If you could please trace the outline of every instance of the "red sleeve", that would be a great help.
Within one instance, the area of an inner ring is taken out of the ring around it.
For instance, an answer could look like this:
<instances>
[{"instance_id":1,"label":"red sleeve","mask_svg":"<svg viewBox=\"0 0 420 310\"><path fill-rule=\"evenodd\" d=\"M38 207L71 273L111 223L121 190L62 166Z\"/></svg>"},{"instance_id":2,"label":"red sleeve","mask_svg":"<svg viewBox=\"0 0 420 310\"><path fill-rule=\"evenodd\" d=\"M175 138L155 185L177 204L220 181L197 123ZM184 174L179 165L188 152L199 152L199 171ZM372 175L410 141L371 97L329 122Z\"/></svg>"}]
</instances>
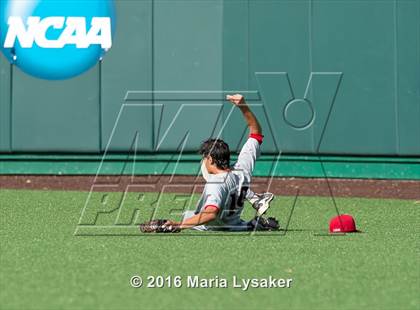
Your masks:
<instances>
[{"instance_id":1,"label":"red sleeve","mask_svg":"<svg viewBox=\"0 0 420 310\"><path fill-rule=\"evenodd\" d=\"M207 208L215 208L219 210L221 209L216 205L206 205L204 208L205 211Z\"/></svg>"},{"instance_id":2,"label":"red sleeve","mask_svg":"<svg viewBox=\"0 0 420 310\"><path fill-rule=\"evenodd\" d=\"M260 134L250 134L249 138L252 138L257 140L259 144L262 144L264 136Z\"/></svg>"}]
</instances>

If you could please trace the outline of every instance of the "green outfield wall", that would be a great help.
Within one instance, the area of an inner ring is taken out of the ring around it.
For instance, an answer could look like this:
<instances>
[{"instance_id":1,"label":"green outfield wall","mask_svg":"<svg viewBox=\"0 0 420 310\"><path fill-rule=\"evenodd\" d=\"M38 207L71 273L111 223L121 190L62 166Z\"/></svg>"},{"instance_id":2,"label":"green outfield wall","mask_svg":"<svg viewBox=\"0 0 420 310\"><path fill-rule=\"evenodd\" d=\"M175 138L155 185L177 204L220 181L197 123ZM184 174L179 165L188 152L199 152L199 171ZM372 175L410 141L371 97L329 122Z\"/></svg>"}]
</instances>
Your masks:
<instances>
[{"instance_id":1,"label":"green outfield wall","mask_svg":"<svg viewBox=\"0 0 420 310\"><path fill-rule=\"evenodd\" d=\"M108 163L117 162L127 154L136 153L141 164L135 173L159 173L157 165L164 164L172 154L195 152L200 142L210 136L220 135L237 151L246 137L245 127L239 111L234 111L222 100L228 92L243 92L262 123L265 139L262 150L267 162L275 160L279 153L286 155L276 175L295 176L322 176L319 164L324 158L331 167L341 164L331 175L339 177L382 177L419 178L420 138L420 0L346 1L304 0L183 0L117 0L117 26L113 46L101 63L83 75L66 81L47 81L28 76L0 55L0 173L94 173L105 153ZM186 164L178 173L191 174L192 168ZM262 167L256 174L268 175L270 170ZM118 173L117 165L106 173ZM188 156L182 159L183 164L191 162ZM67 169L59 166L65 162Z\"/></svg>"},{"instance_id":2,"label":"green outfield wall","mask_svg":"<svg viewBox=\"0 0 420 310\"><path fill-rule=\"evenodd\" d=\"M175 175L198 175L200 167L200 156L189 154L180 157L175 154L143 155L136 156L124 154L113 154L108 156L84 155L0 155L0 175ZM293 155L277 156L263 155L257 162L254 172L254 176L261 177L295 177L328 178L392 179L407 180L420 180L420 159L414 158L349 157L341 156L311 156Z\"/></svg>"}]
</instances>

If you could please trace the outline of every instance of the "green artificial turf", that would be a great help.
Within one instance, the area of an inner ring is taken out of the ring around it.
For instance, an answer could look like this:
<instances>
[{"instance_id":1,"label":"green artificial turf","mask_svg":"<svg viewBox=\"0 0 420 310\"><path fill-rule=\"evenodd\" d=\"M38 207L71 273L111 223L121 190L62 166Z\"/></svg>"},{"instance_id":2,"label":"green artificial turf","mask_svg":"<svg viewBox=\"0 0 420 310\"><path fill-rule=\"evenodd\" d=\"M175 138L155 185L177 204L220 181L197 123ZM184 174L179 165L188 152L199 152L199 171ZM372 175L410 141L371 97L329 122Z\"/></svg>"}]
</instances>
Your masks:
<instances>
[{"instance_id":1,"label":"green artificial turf","mask_svg":"<svg viewBox=\"0 0 420 310\"><path fill-rule=\"evenodd\" d=\"M249 234L245 233L204 233L184 232L178 235L140 235L137 230L123 225L130 222L132 211L139 208L139 217L134 222L146 219L157 204L159 216L168 216L169 210L182 208L188 200L184 195L165 194L159 198L157 194L130 194L125 198L117 227L114 223L119 210L99 215L96 221L92 207L98 208L98 202L105 212L113 202L122 201L119 193L108 194L94 193L86 207L84 218L79 219L89 193L81 192L22 191L0 190L1 241L0 264L0 309L7 309L414 309L419 309L419 213L420 203L415 201L367 199L336 199L340 212L353 214L362 233L333 236L327 235L329 218L336 214L330 198L302 197L297 199L287 232ZM132 275L156 275L216 277L231 279L234 274L240 278L266 277L293 278L292 288L250 288L247 292L237 288L214 288L210 289L188 288L131 288L129 281ZM283 227L287 222L295 197L277 197L269 213L279 218ZM252 217L249 207L245 217ZM88 233L101 235L92 236L82 235ZM98 230L87 228L93 224ZM111 230L113 235L105 235Z\"/></svg>"}]
</instances>

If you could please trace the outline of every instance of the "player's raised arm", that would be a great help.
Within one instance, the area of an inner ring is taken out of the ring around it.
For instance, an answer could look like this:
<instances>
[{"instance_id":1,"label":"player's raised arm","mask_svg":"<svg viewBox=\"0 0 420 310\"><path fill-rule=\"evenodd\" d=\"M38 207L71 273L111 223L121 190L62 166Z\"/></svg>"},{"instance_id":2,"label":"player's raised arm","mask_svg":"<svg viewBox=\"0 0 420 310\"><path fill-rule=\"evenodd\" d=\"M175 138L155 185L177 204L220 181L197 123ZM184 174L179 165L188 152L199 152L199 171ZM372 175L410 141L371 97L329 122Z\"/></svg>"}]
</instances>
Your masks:
<instances>
[{"instance_id":1,"label":"player's raised arm","mask_svg":"<svg viewBox=\"0 0 420 310\"><path fill-rule=\"evenodd\" d=\"M229 95L225 98L228 100L240 109L247 123L250 130L250 134L262 135L262 130L260 125L257 119L246 103L245 100L244 96L240 94L237 94L233 95Z\"/></svg>"}]
</instances>

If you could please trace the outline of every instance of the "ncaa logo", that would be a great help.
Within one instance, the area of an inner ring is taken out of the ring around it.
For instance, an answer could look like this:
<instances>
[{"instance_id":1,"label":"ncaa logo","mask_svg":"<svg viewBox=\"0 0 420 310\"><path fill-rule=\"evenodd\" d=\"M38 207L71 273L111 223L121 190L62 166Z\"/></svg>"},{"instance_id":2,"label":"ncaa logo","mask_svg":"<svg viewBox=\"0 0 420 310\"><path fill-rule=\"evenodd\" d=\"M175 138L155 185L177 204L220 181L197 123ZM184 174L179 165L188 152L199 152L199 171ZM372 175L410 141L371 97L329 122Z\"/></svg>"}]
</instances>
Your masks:
<instances>
[{"instance_id":1,"label":"ncaa logo","mask_svg":"<svg viewBox=\"0 0 420 310\"><path fill-rule=\"evenodd\" d=\"M36 77L49 80L59 80L68 79L80 75L96 65L104 55L112 46L115 29L115 9L113 0L88 0L84 1L78 0L12 0L6 1L0 0L0 48L3 53L10 63L17 65L20 69L29 74Z\"/></svg>"}]
</instances>

